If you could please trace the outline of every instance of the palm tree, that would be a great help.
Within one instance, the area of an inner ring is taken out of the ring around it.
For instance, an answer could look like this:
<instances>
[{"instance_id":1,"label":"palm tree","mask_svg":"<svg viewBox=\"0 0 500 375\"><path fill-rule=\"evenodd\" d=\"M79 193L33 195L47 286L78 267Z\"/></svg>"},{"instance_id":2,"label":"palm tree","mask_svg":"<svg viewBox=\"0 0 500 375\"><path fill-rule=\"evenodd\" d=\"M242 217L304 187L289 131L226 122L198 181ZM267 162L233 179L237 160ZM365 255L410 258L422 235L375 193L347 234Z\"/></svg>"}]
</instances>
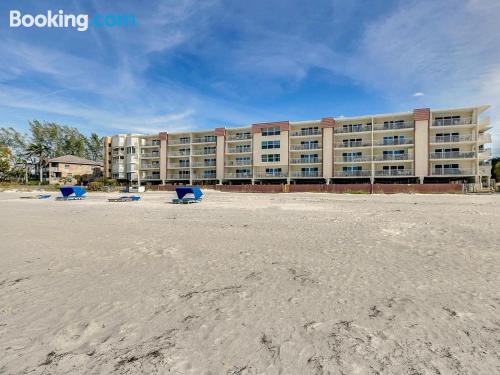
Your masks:
<instances>
[{"instance_id":1,"label":"palm tree","mask_svg":"<svg viewBox=\"0 0 500 375\"><path fill-rule=\"evenodd\" d=\"M38 164L40 184L42 183L43 179L43 167L46 163L50 152L50 148L47 144L36 142L38 143L33 143L29 144L26 150L26 156L29 158L35 158L38 160Z\"/></svg>"},{"instance_id":2,"label":"palm tree","mask_svg":"<svg viewBox=\"0 0 500 375\"><path fill-rule=\"evenodd\" d=\"M103 138L96 134L97 133L93 133L86 139L86 143L88 158L95 161L100 161L102 160L103 144Z\"/></svg>"}]
</instances>

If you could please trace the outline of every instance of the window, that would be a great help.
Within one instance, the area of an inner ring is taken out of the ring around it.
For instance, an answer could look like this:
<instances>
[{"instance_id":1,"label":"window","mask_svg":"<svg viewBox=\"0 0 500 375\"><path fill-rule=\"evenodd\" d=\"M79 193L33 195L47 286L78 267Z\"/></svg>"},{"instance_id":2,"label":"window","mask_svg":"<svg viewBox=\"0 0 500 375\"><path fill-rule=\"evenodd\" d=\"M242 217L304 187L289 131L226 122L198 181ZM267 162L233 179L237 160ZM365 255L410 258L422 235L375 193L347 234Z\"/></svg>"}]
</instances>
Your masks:
<instances>
[{"instance_id":1,"label":"window","mask_svg":"<svg viewBox=\"0 0 500 375\"><path fill-rule=\"evenodd\" d=\"M400 166L383 166L383 170L403 170L405 169L404 166L398 165Z\"/></svg>"},{"instance_id":2,"label":"window","mask_svg":"<svg viewBox=\"0 0 500 375\"><path fill-rule=\"evenodd\" d=\"M269 136L276 135L280 135L280 128L278 127L273 127L271 128L263 128L261 131L262 136Z\"/></svg>"},{"instance_id":3,"label":"window","mask_svg":"<svg viewBox=\"0 0 500 375\"><path fill-rule=\"evenodd\" d=\"M179 154L182 155L189 155L190 153L190 149L188 148L183 148L179 149Z\"/></svg>"},{"instance_id":4,"label":"window","mask_svg":"<svg viewBox=\"0 0 500 375\"><path fill-rule=\"evenodd\" d=\"M347 172L360 171L362 170L362 167L360 166L345 166L344 168L343 166L343 171Z\"/></svg>"},{"instance_id":5,"label":"window","mask_svg":"<svg viewBox=\"0 0 500 375\"><path fill-rule=\"evenodd\" d=\"M179 139L179 143L183 144L190 143L190 137L182 137Z\"/></svg>"},{"instance_id":6,"label":"window","mask_svg":"<svg viewBox=\"0 0 500 375\"><path fill-rule=\"evenodd\" d=\"M126 152L128 155L131 154L135 154L135 148L134 146L130 146L126 148Z\"/></svg>"},{"instance_id":7,"label":"window","mask_svg":"<svg viewBox=\"0 0 500 375\"><path fill-rule=\"evenodd\" d=\"M461 117L459 116L442 116L440 117L436 117L434 123L437 125L455 125L460 124L461 120Z\"/></svg>"},{"instance_id":8,"label":"window","mask_svg":"<svg viewBox=\"0 0 500 375\"><path fill-rule=\"evenodd\" d=\"M238 174L242 174L249 175L250 173L250 169L236 169L236 173Z\"/></svg>"},{"instance_id":9,"label":"window","mask_svg":"<svg viewBox=\"0 0 500 375\"><path fill-rule=\"evenodd\" d=\"M215 166L216 164L216 159L212 159L214 158L210 159L204 159L204 165L207 166Z\"/></svg>"},{"instance_id":10,"label":"window","mask_svg":"<svg viewBox=\"0 0 500 375\"><path fill-rule=\"evenodd\" d=\"M319 134L319 127L307 127L305 128L301 128L300 133L302 135L312 135Z\"/></svg>"},{"instance_id":11,"label":"window","mask_svg":"<svg viewBox=\"0 0 500 375\"><path fill-rule=\"evenodd\" d=\"M403 136L384 136L383 140L383 144L386 145L395 145L404 144L405 142L405 137Z\"/></svg>"},{"instance_id":12,"label":"window","mask_svg":"<svg viewBox=\"0 0 500 375\"><path fill-rule=\"evenodd\" d=\"M384 121L384 129L397 129L404 128L404 120L393 120L389 121Z\"/></svg>"},{"instance_id":13,"label":"window","mask_svg":"<svg viewBox=\"0 0 500 375\"><path fill-rule=\"evenodd\" d=\"M316 167L303 167L302 169L301 167L301 172L302 176L315 177L319 176L319 169Z\"/></svg>"},{"instance_id":14,"label":"window","mask_svg":"<svg viewBox=\"0 0 500 375\"><path fill-rule=\"evenodd\" d=\"M67 164L65 164L64 168L67 169L69 169L71 167Z\"/></svg>"},{"instance_id":15,"label":"window","mask_svg":"<svg viewBox=\"0 0 500 375\"><path fill-rule=\"evenodd\" d=\"M264 154L260 157L262 157L262 162L279 162L280 160L280 154Z\"/></svg>"},{"instance_id":16,"label":"window","mask_svg":"<svg viewBox=\"0 0 500 375\"><path fill-rule=\"evenodd\" d=\"M314 162L319 161L318 156L318 154L305 154L300 156L301 162Z\"/></svg>"},{"instance_id":17,"label":"window","mask_svg":"<svg viewBox=\"0 0 500 375\"><path fill-rule=\"evenodd\" d=\"M309 141L301 141L302 150L303 149L317 149L319 145L319 144L318 140L313 140Z\"/></svg>"},{"instance_id":18,"label":"window","mask_svg":"<svg viewBox=\"0 0 500 375\"><path fill-rule=\"evenodd\" d=\"M355 139L346 139L342 141L344 146L361 146L362 144L362 138L357 138Z\"/></svg>"},{"instance_id":19,"label":"window","mask_svg":"<svg viewBox=\"0 0 500 375\"><path fill-rule=\"evenodd\" d=\"M362 156L362 153L360 152L345 152L341 155L344 157L358 157Z\"/></svg>"},{"instance_id":20,"label":"window","mask_svg":"<svg viewBox=\"0 0 500 375\"><path fill-rule=\"evenodd\" d=\"M204 141L207 142L214 142L216 141L216 137L212 135L207 136L209 135L205 136L204 137Z\"/></svg>"},{"instance_id":21,"label":"window","mask_svg":"<svg viewBox=\"0 0 500 375\"><path fill-rule=\"evenodd\" d=\"M159 146L160 144L160 140L155 139L153 140L152 141L152 145L155 146Z\"/></svg>"},{"instance_id":22,"label":"window","mask_svg":"<svg viewBox=\"0 0 500 375\"><path fill-rule=\"evenodd\" d=\"M282 168L266 168L266 174L273 174L271 175L281 174L282 172Z\"/></svg>"},{"instance_id":23,"label":"window","mask_svg":"<svg viewBox=\"0 0 500 375\"><path fill-rule=\"evenodd\" d=\"M262 149L279 149L280 147L280 141L278 140L274 141L263 141L262 144Z\"/></svg>"},{"instance_id":24,"label":"window","mask_svg":"<svg viewBox=\"0 0 500 375\"><path fill-rule=\"evenodd\" d=\"M251 152L251 146L249 145L237 145L236 147L236 151L241 153L244 152Z\"/></svg>"},{"instance_id":25,"label":"window","mask_svg":"<svg viewBox=\"0 0 500 375\"><path fill-rule=\"evenodd\" d=\"M189 159L180 159L179 162L180 167L189 167Z\"/></svg>"},{"instance_id":26,"label":"window","mask_svg":"<svg viewBox=\"0 0 500 375\"><path fill-rule=\"evenodd\" d=\"M189 177L190 172L188 171L179 171L179 176L182 177Z\"/></svg>"}]
</instances>

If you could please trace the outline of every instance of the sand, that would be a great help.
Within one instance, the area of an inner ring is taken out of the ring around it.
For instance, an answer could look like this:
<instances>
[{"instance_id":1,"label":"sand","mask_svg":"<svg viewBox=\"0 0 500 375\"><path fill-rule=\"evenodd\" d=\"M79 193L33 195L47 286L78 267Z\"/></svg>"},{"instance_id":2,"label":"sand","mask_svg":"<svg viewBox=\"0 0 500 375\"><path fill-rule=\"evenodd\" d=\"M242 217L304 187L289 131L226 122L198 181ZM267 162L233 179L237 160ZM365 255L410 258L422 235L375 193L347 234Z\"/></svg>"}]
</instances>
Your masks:
<instances>
[{"instance_id":1,"label":"sand","mask_svg":"<svg viewBox=\"0 0 500 375\"><path fill-rule=\"evenodd\" d=\"M237 194L208 191L202 203L184 206L167 204L173 193L146 193L138 203L107 203L106 198L117 194L90 194L86 201L67 202L18 199L27 193L0 193L0 374L286 374L500 374L500 195L421 195Z\"/></svg>"}]
</instances>

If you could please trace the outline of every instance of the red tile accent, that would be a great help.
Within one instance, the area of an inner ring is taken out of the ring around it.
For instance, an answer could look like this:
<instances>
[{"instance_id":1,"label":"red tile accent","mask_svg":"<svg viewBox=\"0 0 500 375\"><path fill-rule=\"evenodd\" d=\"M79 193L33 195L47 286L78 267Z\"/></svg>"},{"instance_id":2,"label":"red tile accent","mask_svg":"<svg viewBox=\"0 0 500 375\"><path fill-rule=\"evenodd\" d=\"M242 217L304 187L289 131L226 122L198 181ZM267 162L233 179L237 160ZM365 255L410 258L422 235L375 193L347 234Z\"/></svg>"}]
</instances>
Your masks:
<instances>
[{"instance_id":1,"label":"red tile accent","mask_svg":"<svg viewBox=\"0 0 500 375\"><path fill-rule=\"evenodd\" d=\"M225 136L225 128L215 128L214 132L215 136Z\"/></svg>"},{"instance_id":2,"label":"red tile accent","mask_svg":"<svg viewBox=\"0 0 500 375\"><path fill-rule=\"evenodd\" d=\"M430 109L428 108L425 108L421 109L414 109L414 121L430 120Z\"/></svg>"},{"instance_id":3,"label":"red tile accent","mask_svg":"<svg viewBox=\"0 0 500 375\"><path fill-rule=\"evenodd\" d=\"M335 125L335 119L330 117L326 118L322 118L321 121L321 128L333 128Z\"/></svg>"},{"instance_id":4,"label":"red tile accent","mask_svg":"<svg viewBox=\"0 0 500 375\"><path fill-rule=\"evenodd\" d=\"M276 127L280 127L281 132L282 131L289 131L289 121L280 121L278 122L260 123L252 125L252 133L257 133L261 131L261 129L268 128Z\"/></svg>"},{"instance_id":5,"label":"red tile accent","mask_svg":"<svg viewBox=\"0 0 500 375\"><path fill-rule=\"evenodd\" d=\"M160 132L159 135L160 140L167 140L168 135L167 132Z\"/></svg>"}]
</instances>

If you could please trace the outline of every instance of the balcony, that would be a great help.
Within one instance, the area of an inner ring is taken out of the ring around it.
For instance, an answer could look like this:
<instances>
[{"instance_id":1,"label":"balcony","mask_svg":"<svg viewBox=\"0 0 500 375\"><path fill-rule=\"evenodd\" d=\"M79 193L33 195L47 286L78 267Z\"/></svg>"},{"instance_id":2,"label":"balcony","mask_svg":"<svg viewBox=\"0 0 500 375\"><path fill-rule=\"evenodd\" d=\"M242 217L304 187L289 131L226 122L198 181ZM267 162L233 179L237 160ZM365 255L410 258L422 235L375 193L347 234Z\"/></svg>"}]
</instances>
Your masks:
<instances>
[{"instance_id":1,"label":"balcony","mask_svg":"<svg viewBox=\"0 0 500 375\"><path fill-rule=\"evenodd\" d=\"M145 143L140 145L141 148L151 148L160 147L160 143L159 141L157 142L145 142Z\"/></svg>"},{"instance_id":2,"label":"balcony","mask_svg":"<svg viewBox=\"0 0 500 375\"><path fill-rule=\"evenodd\" d=\"M216 162L214 161L212 162L195 162L191 163L191 167L195 168L212 167L212 168L216 167Z\"/></svg>"},{"instance_id":3,"label":"balcony","mask_svg":"<svg viewBox=\"0 0 500 375\"><path fill-rule=\"evenodd\" d=\"M314 143L310 144L291 144L290 146L290 150L293 151L313 150L317 150L322 149L322 146L318 143Z\"/></svg>"},{"instance_id":4,"label":"balcony","mask_svg":"<svg viewBox=\"0 0 500 375\"><path fill-rule=\"evenodd\" d=\"M452 168L436 168L438 169L433 169L431 173L432 176L474 176L475 174L474 170L470 169Z\"/></svg>"},{"instance_id":5,"label":"balcony","mask_svg":"<svg viewBox=\"0 0 500 375\"><path fill-rule=\"evenodd\" d=\"M336 171L334 175L336 176L334 177L370 177L371 175L371 171L369 170L352 170L350 171Z\"/></svg>"},{"instance_id":6,"label":"balcony","mask_svg":"<svg viewBox=\"0 0 500 375\"><path fill-rule=\"evenodd\" d=\"M290 134L291 137L295 137L314 136L321 136L322 134L321 130L319 129L300 129L302 130L295 131L291 131Z\"/></svg>"},{"instance_id":7,"label":"balcony","mask_svg":"<svg viewBox=\"0 0 500 375\"><path fill-rule=\"evenodd\" d=\"M191 150L191 155L199 156L200 155L214 155L216 154L216 150L215 148L213 149L205 149Z\"/></svg>"},{"instance_id":8,"label":"balcony","mask_svg":"<svg viewBox=\"0 0 500 375\"><path fill-rule=\"evenodd\" d=\"M252 153L252 148L250 147L246 148L227 148L226 150L226 154L237 154Z\"/></svg>"},{"instance_id":9,"label":"balcony","mask_svg":"<svg viewBox=\"0 0 500 375\"><path fill-rule=\"evenodd\" d=\"M491 134L484 133L486 134L480 134L478 138L478 142L482 144L488 143L492 143Z\"/></svg>"},{"instance_id":10,"label":"balcony","mask_svg":"<svg viewBox=\"0 0 500 375\"><path fill-rule=\"evenodd\" d=\"M190 175L188 174L169 174L167 177L168 180L188 180L190 179Z\"/></svg>"},{"instance_id":11,"label":"balcony","mask_svg":"<svg viewBox=\"0 0 500 375\"><path fill-rule=\"evenodd\" d=\"M470 152L438 152L430 153L430 158L431 160L450 159L472 159L476 157L476 153L472 151Z\"/></svg>"},{"instance_id":12,"label":"balcony","mask_svg":"<svg viewBox=\"0 0 500 375\"><path fill-rule=\"evenodd\" d=\"M376 146L389 146L408 145L412 145L413 143L413 139L411 138L406 138L402 139L390 139L374 140L373 145Z\"/></svg>"},{"instance_id":13,"label":"balcony","mask_svg":"<svg viewBox=\"0 0 500 375\"><path fill-rule=\"evenodd\" d=\"M290 160L290 164L317 164L322 162L321 158L316 158L310 157L312 158L291 158Z\"/></svg>"},{"instance_id":14,"label":"balcony","mask_svg":"<svg viewBox=\"0 0 500 375\"><path fill-rule=\"evenodd\" d=\"M411 155L406 153L404 154L394 154L378 155L374 155L373 158L374 161L398 161L413 160L413 155Z\"/></svg>"},{"instance_id":15,"label":"balcony","mask_svg":"<svg viewBox=\"0 0 500 375\"><path fill-rule=\"evenodd\" d=\"M147 170L158 169L160 168L160 164L159 163L155 164L149 163L143 163L145 164L141 164L140 167L141 170Z\"/></svg>"},{"instance_id":16,"label":"balcony","mask_svg":"<svg viewBox=\"0 0 500 375\"><path fill-rule=\"evenodd\" d=\"M473 137L470 135L461 135L463 136L457 135L450 135L448 136L441 136L431 137L430 142L431 143L450 143L469 142L473 142Z\"/></svg>"},{"instance_id":17,"label":"balcony","mask_svg":"<svg viewBox=\"0 0 500 375\"><path fill-rule=\"evenodd\" d=\"M170 169L188 169L190 168L190 164L188 163L170 163L167 168Z\"/></svg>"},{"instance_id":18,"label":"balcony","mask_svg":"<svg viewBox=\"0 0 500 375\"><path fill-rule=\"evenodd\" d=\"M448 119L436 119L432 121L432 126L447 126L466 125L471 125L472 123L472 118L450 118Z\"/></svg>"},{"instance_id":19,"label":"balcony","mask_svg":"<svg viewBox=\"0 0 500 375\"><path fill-rule=\"evenodd\" d=\"M250 140L252 138L251 134L240 134L238 135L231 135L227 137L227 141L233 142L240 141Z\"/></svg>"},{"instance_id":20,"label":"balcony","mask_svg":"<svg viewBox=\"0 0 500 375\"><path fill-rule=\"evenodd\" d=\"M362 125L360 126L349 126L343 127L345 126L340 126L334 129L334 133L339 134L349 133L366 132L371 132L373 126L369 125Z\"/></svg>"},{"instance_id":21,"label":"balcony","mask_svg":"<svg viewBox=\"0 0 500 375\"><path fill-rule=\"evenodd\" d=\"M491 157L492 156L492 152L491 149L482 149L484 150L479 150L479 152L478 157L482 159L486 159Z\"/></svg>"},{"instance_id":22,"label":"balcony","mask_svg":"<svg viewBox=\"0 0 500 375\"><path fill-rule=\"evenodd\" d=\"M190 144L190 138L186 138L188 139L172 139L168 140L168 144L169 146L174 145L185 145Z\"/></svg>"},{"instance_id":23,"label":"balcony","mask_svg":"<svg viewBox=\"0 0 500 375\"><path fill-rule=\"evenodd\" d=\"M317 171L296 171L298 172L293 172L291 173L291 177L296 178L318 178L322 177L322 176L321 172Z\"/></svg>"},{"instance_id":24,"label":"balcony","mask_svg":"<svg viewBox=\"0 0 500 375\"><path fill-rule=\"evenodd\" d=\"M147 181L160 180L160 175L158 174L155 174L151 175L143 175L139 178L143 181Z\"/></svg>"},{"instance_id":25,"label":"balcony","mask_svg":"<svg viewBox=\"0 0 500 375\"><path fill-rule=\"evenodd\" d=\"M192 140L191 142L196 144L203 143L215 143L216 141L216 136L207 136L203 137L198 137L192 138Z\"/></svg>"},{"instance_id":26,"label":"balcony","mask_svg":"<svg viewBox=\"0 0 500 375\"><path fill-rule=\"evenodd\" d=\"M348 148L367 147L371 147L371 141L352 141L350 142L341 142L336 144L335 146L339 148Z\"/></svg>"},{"instance_id":27,"label":"balcony","mask_svg":"<svg viewBox=\"0 0 500 375\"><path fill-rule=\"evenodd\" d=\"M362 163L371 162L371 156L344 156L334 159L335 164L336 163Z\"/></svg>"},{"instance_id":28,"label":"balcony","mask_svg":"<svg viewBox=\"0 0 500 375\"><path fill-rule=\"evenodd\" d=\"M397 170L393 169L395 170L375 170L375 176L384 177L389 177L408 176L413 176L413 170L409 169L401 169Z\"/></svg>"},{"instance_id":29,"label":"balcony","mask_svg":"<svg viewBox=\"0 0 500 375\"><path fill-rule=\"evenodd\" d=\"M189 157L190 155L190 151L176 151L172 152L168 152L167 157Z\"/></svg>"},{"instance_id":30,"label":"balcony","mask_svg":"<svg viewBox=\"0 0 500 375\"><path fill-rule=\"evenodd\" d=\"M265 172L256 172L255 174L255 178L261 179L270 178L286 178L288 177L288 173L284 172L269 173Z\"/></svg>"},{"instance_id":31,"label":"balcony","mask_svg":"<svg viewBox=\"0 0 500 375\"><path fill-rule=\"evenodd\" d=\"M396 122L378 123L374 124L374 128L373 126L374 131L380 131L397 130L401 130L410 129L414 128L414 122L412 121L405 121L401 122Z\"/></svg>"},{"instance_id":32,"label":"balcony","mask_svg":"<svg viewBox=\"0 0 500 375\"><path fill-rule=\"evenodd\" d=\"M248 166L252 165L252 161L250 160L227 160L225 165L228 166Z\"/></svg>"},{"instance_id":33,"label":"balcony","mask_svg":"<svg viewBox=\"0 0 500 375\"><path fill-rule=\"evenodd\" d=\"M149 158L160 158L160 153L142 153L141 152L140 157L144 159Z\"/></svg>"},{"instance_id":34,"label":"balcony","mask_svg":"<svg viewBox=\"0 0 500 375\"><path fill-rule=\"evenodd\" d=\"M226 173L224 176L225 179L251 179L252 177L252 173L248 172L250 173Z\"/></svg>"},{"instance_id":35,"label":"balcony","mask_svg":"<svg viewBox=\"0 0 500 375\"><path fill-rule=\"evenodd\" d=\"M216 178L216 174L214 173L212 174L196 174L192 175L192 180L215 180Z\"/></svg>"}]
</instances>

